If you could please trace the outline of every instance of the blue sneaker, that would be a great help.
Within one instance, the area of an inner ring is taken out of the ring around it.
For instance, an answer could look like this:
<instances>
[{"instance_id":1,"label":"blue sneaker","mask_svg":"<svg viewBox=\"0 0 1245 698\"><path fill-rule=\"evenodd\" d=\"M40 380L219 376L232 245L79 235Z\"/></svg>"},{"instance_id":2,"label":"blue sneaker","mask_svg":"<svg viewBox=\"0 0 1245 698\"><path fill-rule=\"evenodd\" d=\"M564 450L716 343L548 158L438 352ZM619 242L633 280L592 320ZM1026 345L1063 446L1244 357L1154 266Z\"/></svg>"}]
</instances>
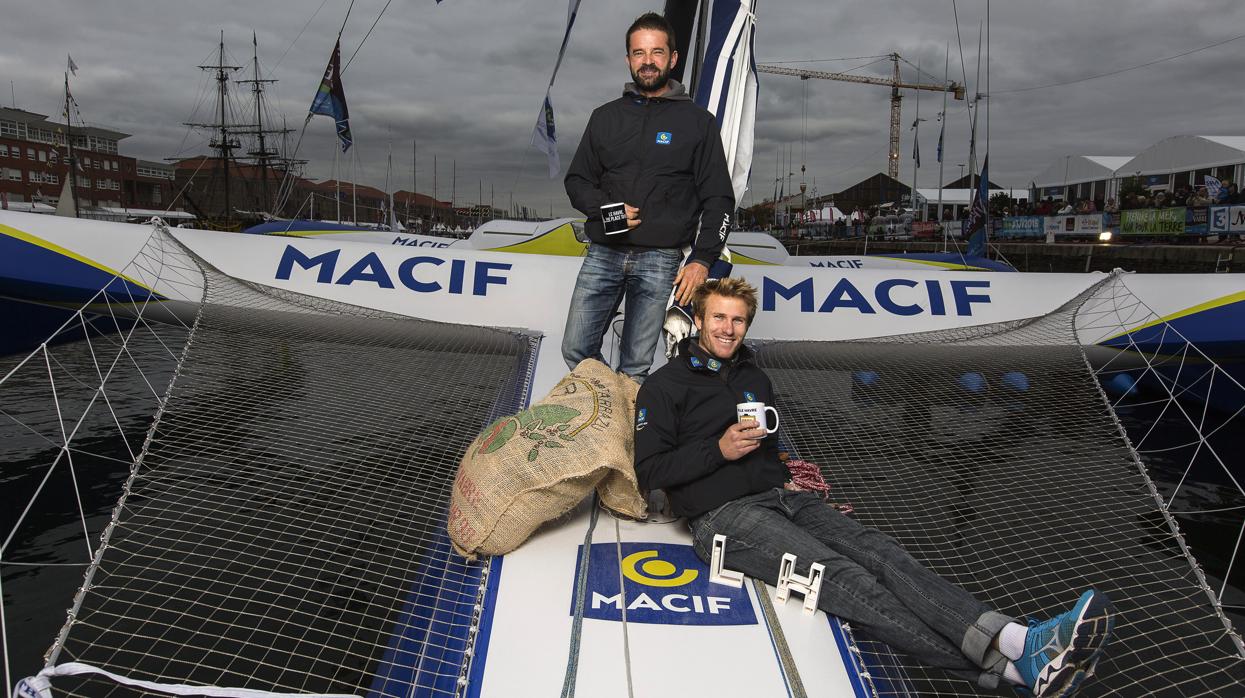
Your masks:
<instances>
[{"instance_id":1,"label":"blue sneaker","mask_svg":"<svg viewBox=\"0 0 1245 698\"><path fill-rule=\"evenodd\" d=\"M1039 698L1071 695L1085 679L1091 676L1113 629L1113 608L1106 594L1091 589L1083 593L1072 609L1044 622L1030 621L1023 656L1014 663L1029 693Z\"/></svg>"}]
</instances>

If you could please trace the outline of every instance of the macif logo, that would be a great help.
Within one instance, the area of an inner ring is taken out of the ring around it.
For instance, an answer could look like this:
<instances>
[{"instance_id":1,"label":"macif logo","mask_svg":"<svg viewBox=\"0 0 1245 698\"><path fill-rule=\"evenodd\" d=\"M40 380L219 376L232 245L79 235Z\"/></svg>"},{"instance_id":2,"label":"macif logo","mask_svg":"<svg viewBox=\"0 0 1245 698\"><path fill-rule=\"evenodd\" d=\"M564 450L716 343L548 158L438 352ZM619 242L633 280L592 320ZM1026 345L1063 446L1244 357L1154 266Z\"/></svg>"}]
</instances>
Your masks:
<instances>
[{"instance_id":1,"label":"macif logo","mask_svg":"<svg viewBox=\"0 0 1245 698\"><path fill-rule=\"evenodd\" d=\"M348 286L356 285L386 289L396 289L395 280L403 287L417 293L431 293L446 292L450 294L486 296L491 285L507 285L508 278L500 273L511 270L512 264L477 260L471 263L462 259L447 260L439 257L424 255L408 257L397 264L396 268L388 266L376 252L369 252L351 263L353 250L332 249L315 256L309 256L291 244L287 244L274 275L275 279L288 281L297 276L301 280L307 279L313 271L315 283ZM338 275L339 262L350 266Z\"/></svg>"},{"instance_id":2,"label":"macif logo","mask_svg":"<svg viewBox=\"0 0 1245 698\"><path fill-rule=\"evenodd\" d=\"M677 625L750 625L758 622L746 589L710 583L707 566L697 558L691 546L655 543L624 543L620 561L617 543L593 544L590 550L584 618L621 622L624 605L628 622ZM623 578L623 589L619 588L620 571ZM569 612L574 613L574 598Z\"/></svg>"},{"instance_id":3,"label":"macif logo","mask_svg":"<svg viewBox=\"0 0 1245 698\"><path fill-rule=\"evenodd\" d=\"M667 145L671 143L672 139L672 134L669 132L658 132L656 138L656 143L658 144Z\"/></svg>"}]
</instances>

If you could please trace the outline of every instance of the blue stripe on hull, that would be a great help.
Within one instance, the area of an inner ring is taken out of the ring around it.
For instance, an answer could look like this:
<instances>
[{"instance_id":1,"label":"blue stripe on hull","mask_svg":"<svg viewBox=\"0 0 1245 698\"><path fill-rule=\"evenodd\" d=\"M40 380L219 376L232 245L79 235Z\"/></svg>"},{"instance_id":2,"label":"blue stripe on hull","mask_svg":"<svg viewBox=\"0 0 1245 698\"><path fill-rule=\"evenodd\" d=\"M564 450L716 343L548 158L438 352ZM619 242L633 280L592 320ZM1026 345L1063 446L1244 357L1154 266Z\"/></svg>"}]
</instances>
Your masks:
<instances>
[{"instance_id":1,"label":"blue stripe on hull","mask_svg":"<svg viewBox=\"0 0 1245 698\"><path fill-rule=\"evenodd\" d=\"M92 299L101 289L105 289L108 300L115 302L139 302L150 299L163 300L161 296L122 278L51 250L5 235L0 235L0 295L23 300L80 305Z\"/></svg>"},{"instance_id":2,"label":"blue stripe on hull","mask_svg":"<svg viewBox=\"0 0 1245 698\"><path fill-rule=\"evenodd\" d=\"M1208 355L1245 354L1245 300L1216 307L1174 319L1102 342L1106 346L1124 349L1134 343L1144 352L1172 353L1181 352L1187 339Z\"/></svg>"}]
</instances>

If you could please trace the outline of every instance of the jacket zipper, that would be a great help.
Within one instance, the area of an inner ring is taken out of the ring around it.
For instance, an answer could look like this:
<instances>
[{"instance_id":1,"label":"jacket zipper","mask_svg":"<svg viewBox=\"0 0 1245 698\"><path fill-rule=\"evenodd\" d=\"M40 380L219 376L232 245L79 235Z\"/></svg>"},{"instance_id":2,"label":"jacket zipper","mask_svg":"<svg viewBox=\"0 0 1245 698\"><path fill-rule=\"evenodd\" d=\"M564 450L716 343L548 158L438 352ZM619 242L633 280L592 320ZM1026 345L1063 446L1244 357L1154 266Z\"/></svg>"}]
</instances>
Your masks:
<instances>
[{"instance_id":1,"label":"jacket zipper","mask_svg":"<svg viewBox=\"0 0 1245 698\"><path fill-rule=\"evenodd\" d=\"M642 120L640 130L640 142L642 150L641 158L637 172L633 179L631 190L632 195L640 193L638 189L642 175L645 171L650 151L646 146L644 137L647 132L647 123L653 102L651 98L645 97ZM646 201L638 199L631 205L643 208L642 206ZM643 209L641 212L641 219L643 219ZM647 199L648 195L646 192L644 199Z\"/></svg>"}]
</instances>

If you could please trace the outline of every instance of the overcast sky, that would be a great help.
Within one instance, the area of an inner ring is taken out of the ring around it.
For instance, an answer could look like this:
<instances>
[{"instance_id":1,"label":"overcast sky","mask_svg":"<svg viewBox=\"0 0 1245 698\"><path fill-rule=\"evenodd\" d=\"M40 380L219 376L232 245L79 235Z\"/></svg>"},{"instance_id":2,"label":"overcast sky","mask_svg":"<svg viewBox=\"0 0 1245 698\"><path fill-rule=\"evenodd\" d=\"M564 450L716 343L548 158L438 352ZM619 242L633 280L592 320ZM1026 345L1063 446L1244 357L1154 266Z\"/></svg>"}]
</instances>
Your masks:
<instances>
[{"instance_id":1,"label":"overcast sky","mask_svg":"<svg viewBox=\"0 0 1245 698\"><path fill-rule=\"evenodd\" d=\"M1243 135L1241 87L1245 39L1109 77L1031 91L1022 88L1068 82L1153 61L1232 38L1245 28L1245 4L1235 0L1099 0L1095 2L996 0L990 5L990 178L1003 186L1026 187L1035 174L1064 155L1132 155L1169 135ZM556 57L567 9L562 0L394 0L343 76L361 182L383 188L390 142L394 153L394 188L411 188L411 140L418 142L418 190L432 194L434 154L438 158L437 195L451 197L451 162L457 160L457 203L474 203L480 188L502 208L514 200L560 216L571 213L559 179L549 180L543 155L528 143ZM124 155L153 160L206 153L207 134L189 132L182 122L211 119L210 76L196 67L215 62L219 31L224 31L228 63L250 63L252 30L258 35L260 67L279 82L270 91L272 109L300 127L350 0L179 1L5 0L0 31L0 80L12 83L17 107L57 117L67 53L80 68L70 83L86 122L134 134L120 145ZM887 77L891 62L866 57L896 52L937 80L942 76L945 48L951 51L951 80L964 80L951 0L758 0L757 62L814 61L804 67ZM777 153L790 146L796 173L805 162L809 186L828 194L886 169L889 88L762 74L749 205L773 194ZM627 78L622 33L634 17L663 3L584 0L553 94L563 167L569 163L591 109L618 95ZM985 62L977 85L978 26L986 19L986 0L957 0L969 94L985 91ZM308 127L299 152L315 180L333 176L334 131L330 118L317 116ZM938 93L920 92L922 163L918 186L935 187ZM950 103L945 180L957 178L968 157L968 120L963 101ZM352 56L386 0L356 0L343 36L343 62ZM911 130L917 99L909 92L904 100L901 179L912 181ZM916 70L904 64L904 79L914 79ZM985 108L978 138L984 139Z\"/></svg>"}]
</instances>

